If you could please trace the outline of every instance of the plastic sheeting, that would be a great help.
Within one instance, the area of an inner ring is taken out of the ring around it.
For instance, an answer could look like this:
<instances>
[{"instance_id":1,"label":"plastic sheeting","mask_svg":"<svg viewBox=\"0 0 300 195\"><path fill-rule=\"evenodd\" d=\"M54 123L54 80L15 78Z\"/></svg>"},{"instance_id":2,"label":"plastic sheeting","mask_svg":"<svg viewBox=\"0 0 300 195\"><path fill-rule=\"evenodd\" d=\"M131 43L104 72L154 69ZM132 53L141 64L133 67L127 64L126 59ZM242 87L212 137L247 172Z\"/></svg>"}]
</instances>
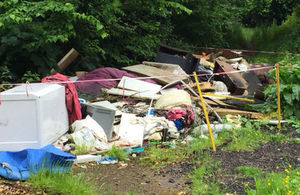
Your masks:
<instances>
[{"instance_id":1,"label":"plastic sheeting","mask_svg":"<svg viewBox=\"0 0 300 195\"><path fill-rule=\"evenodd\" d=\"M69 153L64 152L51 145L48 145L40 149L27 149L17 152L0 152L0 176L12 180L24 180L28 179L31 173L36 173L40 170L59 171L63 171L68 172L76 158L75 156Z\"/></svg>"}]
</instances>

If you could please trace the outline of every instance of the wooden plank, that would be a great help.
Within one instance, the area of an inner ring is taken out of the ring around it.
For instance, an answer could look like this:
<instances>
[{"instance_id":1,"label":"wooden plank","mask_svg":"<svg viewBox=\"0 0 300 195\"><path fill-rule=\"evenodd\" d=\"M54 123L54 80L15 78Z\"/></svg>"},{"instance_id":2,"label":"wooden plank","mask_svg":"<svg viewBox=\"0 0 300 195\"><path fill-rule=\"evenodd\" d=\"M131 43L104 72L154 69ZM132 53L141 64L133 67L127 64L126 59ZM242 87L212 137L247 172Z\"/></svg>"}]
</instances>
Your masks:
<instances>
[{"instance_id":1,"label":"wooden plank","mask_svg":"<svg viewBox=\"0 0 300 195\"><path fill-rule=\"evenodd\" d=\"M179 65L175 64L164 63L154 62L143 61L143 64L150 66L151 66L165 70L169 71L176 75L178 75L178 77L176 78L183 80L183 81L188 79L189 77L186 73Z\"/></svg>"},{"instance_id":2,"label":"wooden plank","mask_svg":"<svg viewBox=\"0 0 300 195\"><path fill-rule=\"evenodd\" d=\"M58 63L59 64L57 64L60 70L61 71L62 71L68 66L76 59L79 54L73 47Z\"/></svg>"},{"instance_id":3,"label":"wooden plank","mask_svg":"<svg viewBox=\"0 0 300 195\"><path fill-rule=\"evenodd\" d=\"M210 105L212 106L225 107L234 107L234 106L227 104L221 101L216 99L212 99L208 97L203 97L204 101ZM192 97L192 100L195 101L199 101L199 97Z\"/></svg>"},{"instance_id":4,"label":"wooden plank","mask_svg":"<svg viewBox=\"0 0 300 195\"><path fill-rule=\"evenodd\" d=\"M171 76L175 74L171 72L166 70L162 70L162 69L146 65L140 64L141 65L136 65L124 67L122 69L142 76L146 76L153 77L158 76L158 78L154 78L152 79L163 85L178 81L179 82L181 81L180 77Z\"/></svg>"},{"instance_id":5,"label":"wooden plank","mask_svg":"<svg viewBox=\"0 0 300 195\"><path fill-rule=\"evenodd\" d=\"M155 94L160 90L162 86L160 85L155 84L147 82L133 78L128 77L124 76L123 76L117 87L122 89L124 86L124 89L126 89L139 92L143 94L147 94L150 95Z\"/></svg>"},{"instance_id":6,"label":"wooden plank","mask_svg":"<svg viewBox=\"0 0 300 195\"><path fill-rule=\"evenodd\" d=\"M215 91L215 89L211 86L210 82L202 82L200 83L199 83L201 91ZM190 87L195 88L196 88L196 84L195 83L191 83L190 85L189 83Z\"/></svg>"},{"instance_id":7,"label":"wooden plank","mask_svg":"<svg viewBox=\"0 0 300 195\"><path fill-rule=\"evenodd\" d=\"M262 118L263 116L263 114L256 112L252 112L240 110L235 109L219 108L214 108L215 111L222 117L228 114L237 115L239 115L251 118Z\"/></svg>"},{"instance_id":8,"label":"wooden plank","mask_svg":"<svg viewBox=\"0 0 300 195\"><path fill-rule=\"evenodd\" d=\"M104 89L105 92L112 95L116 95L123 96L123 95L127 97L132 97L142 99L150 99L150 100L152 99L152 95L140 93L135 91L125 90L117 88L113 88L109 89ZM155 94L153 97L154 101L155 100L159 99L161 95Z\"/></svg>"},{"instance_id":9,"label":"wooden plank","mask_svg":"<svg viewBox=\"0 0 300 195\"><path fill-rule=\"evenodd\" d=\"M59 72L63 72L77 57L79 54L73 47L57 64L59 71ZM51 71L51 74L55 74L56 72L53 68Z\"/></svg>"}]
</instances>

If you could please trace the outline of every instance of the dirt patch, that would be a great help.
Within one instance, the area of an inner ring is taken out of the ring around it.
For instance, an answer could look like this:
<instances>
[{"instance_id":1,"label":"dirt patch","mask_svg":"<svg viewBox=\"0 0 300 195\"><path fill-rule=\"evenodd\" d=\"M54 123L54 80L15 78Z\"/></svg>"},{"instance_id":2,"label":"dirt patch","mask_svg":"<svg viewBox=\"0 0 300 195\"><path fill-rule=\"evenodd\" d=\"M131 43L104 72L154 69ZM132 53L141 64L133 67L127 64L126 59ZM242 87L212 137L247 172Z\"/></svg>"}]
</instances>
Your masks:
<instances>
[{"instance_id":1,"label":"dirt patch","mask_svg":"<svg viewBox=\"0 0 300 195\"><path fill-rule=\"evenodd\" d=\"M294 143L285 143L281 144L275 143L269 143L258 148L251 152L241 151L222 151L221 148L218 148L217 152L212 154L216 160L220 161L219 165L222 169L222 174L217 174L217 179L224 184L230 193L245 194L244 187L244 183L248 182L252 185L254 185L254 180L252 179L241 176L235 173L235 168L242 166L250 166L257 167L263 170L268 172L277 171L283 171L289 164L293 167L299 167L299 163L298 159L300 155L300 144ZM278 165L279 169L275 169Z\"/></svg>"},{"instance_id":2,"label":"dirt patch","mask_svg":"<svg viewBox=\"0 0 300 195\"><path fill-rule=\"evenodd\" d=\"M30 185L26 184L25 182L21 182L17 181L18 182L8 181L0 178L0 194L9 195L20 195L37 194L42 194L42 192L33 192L33 191Z\"/></svg>"},{"instance_id":3,"label":"dirt patch","mask_svg":"<svg viewBox=\"0 0 300 195\"><path fill-rule=\"evenodd\" d=\"M297 132L295 128L296 127L292 127L294 126L290 124L283 124L282 128L281 129L280 133L287 136L291 138L300 138L300 132ZM266 125L261 125L260 131L261 130L263 132L269 132L267 133L277 134L278 132L278 130L276 126L273 126L272 130L271 128L270 130L270 126Z\"/></svg>"},{"instance_id":4,"label":"dirt patch","mask_svg":"<svg viewBox=\"0 0 300 195\"><path fill-rule=\"evenodd\" d=\"M169 165L161 169L156 170L152 170L140 164L136 161L130 161L126 167L121 166L120 164L87 166L85 169L81 168L74 168L74 172L84 172L89 180L93 181L100 188L96 191L102 194L125 194L128 192L132 192L138 194L149 194L153 195L157 194L186 194L185 190L186 188L185 186L188 181L185 176L189 171L193 169L191 164L182 162Z\"/></svg>"}]
</instances>

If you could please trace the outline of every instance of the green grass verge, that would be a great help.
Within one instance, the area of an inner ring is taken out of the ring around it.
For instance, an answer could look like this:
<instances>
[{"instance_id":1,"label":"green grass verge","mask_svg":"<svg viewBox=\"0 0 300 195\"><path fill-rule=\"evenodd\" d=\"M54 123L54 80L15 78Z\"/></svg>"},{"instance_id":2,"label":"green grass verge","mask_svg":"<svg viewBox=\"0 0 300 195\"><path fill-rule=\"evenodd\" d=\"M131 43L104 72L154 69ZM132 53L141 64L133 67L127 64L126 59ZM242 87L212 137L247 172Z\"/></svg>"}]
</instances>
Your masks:
<instances>
[{"instance_id":1,"label":"green grass verge","mask_svg":"<svg viewBox=\"0 0 300 195\"><path fill-rule=\"evenodd\" d=\"M204 155L201 161L199 161L200 165L190 176L190 177L193 181L192 188L192 194L199 195L213 194L215 195L222 194L226 194L220 189L219 185L214 176L214 172L218 169L217 164L208 154L204 154Z\"/></svg>"},{"instance_id":2,"label":"green grass verge","mask_svg":"<svg viewBox=\"0 0 300 195\"><path fill-rule=\"evenodd\" d=\"M300 193L300 168L293 169L291 165L287 165L287 166L282 174L282 172L277 172L265 173L258 168L254 167L244 166L239 167L235 169L235 172L238 173L242 174L248 177L254 178L255 182L255 184L254 188L250 188L247 182L244 184L246 193L249 195L273 194L283 194L287 195L298 194Z\"/></svg>"},{"instance_id":3,"label":"green grass verge","mask_svg":"<svg viewBox=\"0 0 300 195\"><path fill-rule=\"evenodd\" d=\"M239 166L241 167L237 167L235 170L236 173L239 173L244 175L248 177L258 177L262 175L263 173L259 168L247 166Z\"/></svg>"},{"instance_id":4,"label":"green grass verge","mask_svg":"<svg viewBox=\"0 0 300 195\"><path fill-rule=\"evenodd\" d=\"M140 164L150 165L151 169L159 168L171 163L184 160L187 156L187 151L185 147L175 145L174 144L175 148L165 145L161 145L160 144L156 145L153 145L146 148L145 152L146 156L139 159Z\"/></svg>"},{"instance_id":5,"label":"green grass verge","mask_svg":"<svg viewBox=\"0 0 300 195\"><path fill-rule=\"evenodd\" d=\"M218 134L218 139L221 144L222 140L226 140L231 139L227 146L226 146L222 149L230 150L234 150L238 151L242 150L246 151L250 151L257 147L258 147L262 144L270 142L280 142L285 140L287 141L289 140L287 136L279 133L273 133L269 131L262 132L261 130L261 126L264 125L264 122L252 122L248 120L244 119L243 120L243 124L240 128L229 131L223 131ZM267 126L267 127L272 129L274 127Z\"/></svg>"},{"instance_id":6,"label":"green grass verge","mask_svg":"<svg viewBox=\"0 0 300 195\"><path fill-rule=\"evenodd\" d=\"M285 169L286 173L269 173L264 177L255 177L255 189L251 189L246 187L246 191L248 195L272 194L278 194L293 195L300 194L300 168L296 168L298 169Z\"/></svg>"},{"instance_id":7,"label":"green grass verge","mask_svg":"<svg viewBox=\"0 0 300 195\"><path fill-rule=\"evenodd\" d=\"M41 170L37 173L31 175L27 182L29 184L35 189L38 191L43 191L49 194L76 195L92 195L96 194L95 191L95 187L92 183L88 182L84 175L80 174L75 174L71 172L67 173L63 172L53 172Z\"/></svg>"},{"instance_id":8,"label":"green grass verge","mask_svg":"<svg viewBox=\"0 0 300 195\"><path fill-rule=\"evenodd\" d=\"M119 161L123 161L127 159L128 157L128 152L125 152L127 151L120 148L121 147L112 146L112 148L107 152L104 154L112 157L118 158Z\"/></svg>"}]
</instances>

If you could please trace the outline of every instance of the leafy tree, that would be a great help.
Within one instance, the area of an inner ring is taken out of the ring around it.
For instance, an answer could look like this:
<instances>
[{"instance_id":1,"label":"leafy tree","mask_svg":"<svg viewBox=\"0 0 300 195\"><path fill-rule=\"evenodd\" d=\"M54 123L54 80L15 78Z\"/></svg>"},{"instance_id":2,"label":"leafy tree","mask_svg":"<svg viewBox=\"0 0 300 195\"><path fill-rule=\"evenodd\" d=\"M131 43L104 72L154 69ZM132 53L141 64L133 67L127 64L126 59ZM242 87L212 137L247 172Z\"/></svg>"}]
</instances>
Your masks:
<instances>
[{"instance_id":1,"label":"leafy tree","mask_svg":"<svg viewBox=\"0 0 300 195\"><path fill-rule=\"evenodd\" d=\"M0 54L0 59L3 65L7 65L9 69L21 75L27 70L40 73L44 75L48 73L51 68L55 67L57 61L72 47L76 48L80 53L79 59L73 68L80 68L90 70L103 65L114 66L122 66L153 57L158 44L168 37L172 31L173 27L170 19L172 15L180 14L183 12L188 13L192 12L181 4L188 0L155 0L151 1L133 0L92 0L88 1L82 0L4 0L0 5L0 35L1 39Z\"/></svg>"},{"instance_id":2,"label":"leafy tree","mask_svg":"<svg viewBox=\"0 0 300 195\"><path fill-rule=\"evenodd\" d=\"M246 0L243 4L244 4L243 8L244 12L242 15L242 23L247 26L252 27L253 27L272 24L274 19L279 26L283 21L287 19L287 16L292 14L294 7L298 4L299 4L298 0Z\"/></svg>"},{"instance_id":3,"label":"leafy tree","mask_svg":"<svg viewBox=\"0 0 300 195\"><path fill-rule=\"evenodd\" d=\"M103 26L98 19L90 15L88 15L76 11L77 7L73 4L63 0L33 1L9 0L0 1L0 35L1 39L0 52L0 58L2 63L7 66L13 71L21 75L27 70L37 71L43 74L47 74L49 70L55 66L57 59L62 57L64 52L70 48L69 41L77 36L76 26L80 25L82 28L91 30L96 34L98 39L104 38L106 34L103 29ZM83 41L86 39L90 39L92 37L85 36Z\"/></svg>"},{"instance_id":4,"label":"leafy tree","mask_svg":"<svg viewBox=\"0 0 300 195\"><path fill-rule=\"evenodd\" d=\"M219 47L228 46L228 43L225 38L225 34L229 31L230 28L233 23L238 20L238 15L235 14L236 8L231 1L213 0L215 1L197 0L193 0L186 2L186 6L192 10L192 14L190 15L184 14L173 18L175 25L175 32L177 36L183 38L183 40L191 44L198 46L200 45L205 46L215 46Z\"/></svg>"}]
</instances>

